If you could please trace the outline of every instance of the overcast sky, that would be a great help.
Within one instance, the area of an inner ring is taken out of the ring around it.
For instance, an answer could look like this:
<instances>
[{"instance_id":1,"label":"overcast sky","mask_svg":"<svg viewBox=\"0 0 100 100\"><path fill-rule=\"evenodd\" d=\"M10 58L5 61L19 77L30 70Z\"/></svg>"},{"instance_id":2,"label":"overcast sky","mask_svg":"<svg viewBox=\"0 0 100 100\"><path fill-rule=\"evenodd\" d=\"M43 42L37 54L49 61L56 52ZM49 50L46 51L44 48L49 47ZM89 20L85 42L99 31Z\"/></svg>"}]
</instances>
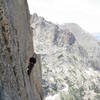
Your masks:
<instances>
[{"instance_id":1,"label":"overcast sky","mask_svg":"<svg viewBox=\"0 0 100 100\"><path fill-rule=\"evenodd\" d=\"M66 23L75 23L79 24L82 28L91 33L98 32L100 32L100 0L28 0L30 12L31 14L36 13L40 16L42 16L47 20L51 21L55 23L61 24Z\"/></svg>"}]
</instances>

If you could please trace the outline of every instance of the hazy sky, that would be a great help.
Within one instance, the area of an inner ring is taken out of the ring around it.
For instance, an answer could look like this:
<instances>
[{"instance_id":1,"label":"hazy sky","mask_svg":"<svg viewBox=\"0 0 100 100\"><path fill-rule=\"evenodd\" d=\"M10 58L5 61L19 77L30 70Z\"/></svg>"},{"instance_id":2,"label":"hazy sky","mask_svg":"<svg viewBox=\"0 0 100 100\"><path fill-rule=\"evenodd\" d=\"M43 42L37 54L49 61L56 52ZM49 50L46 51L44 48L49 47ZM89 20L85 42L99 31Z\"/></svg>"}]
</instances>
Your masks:
<instances>
[{"instance_id":1,"label":"hazy sky","mask_svg":"<svg viewBox=\"0 0 100 100\"><path fill-rule=\"evenodd\" d=\"M91 33L98 32L100 32L100 0L28 0L30 12L32 14L36 12L39 16L43 16L46 20L52 21L52 22L60 24L67 23L71 22L79 24L82 28Z\"/></svg>"}]
</instances>

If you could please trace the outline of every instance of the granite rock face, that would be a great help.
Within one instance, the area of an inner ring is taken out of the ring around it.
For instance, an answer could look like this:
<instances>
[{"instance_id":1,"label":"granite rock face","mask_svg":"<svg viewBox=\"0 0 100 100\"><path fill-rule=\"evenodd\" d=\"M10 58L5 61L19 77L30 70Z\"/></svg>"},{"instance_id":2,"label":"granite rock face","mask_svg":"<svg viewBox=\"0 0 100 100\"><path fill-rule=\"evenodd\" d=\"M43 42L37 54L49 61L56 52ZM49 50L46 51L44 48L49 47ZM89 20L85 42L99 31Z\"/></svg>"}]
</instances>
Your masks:
<instances>
[{"instance_id":1,"label":"granite rock face","mask_svg":"<svg viewBox=\"0 0 100 100\"><path fill-rule=\"evenodd\" d=\"M47 98L44 100L99 100L100 98L100 50L100 46L94 37L92 37L89 33L85 31L79 26L77 24L71 23L66 24L62 25L57 25L45 20L45 19L41 17L34 13L31 20L31 24L33 28L34 42L34 50L39 54L41 54L42 61L42 65L43 81L42 79L43 84L44 96Z\"/></svg>"},{"instance_id":2,"label":"granite rock face","mask_svg":"<svg viewBox=\"0 0 100 100\"><path fill-rule=\"evenodd\" d=\"M42 100L42 96L41 79L42 75L41 74L41 70L40 55L37 55L36 57L37 61L33 68L31 73L29 77L27 74L27 69L29 62L30 57L32 57L34 52L33 47L32 32L30 26L30 17L28 9L27 1L25 0L0 0L0 100Z\"/></svg>"}]
</instances>

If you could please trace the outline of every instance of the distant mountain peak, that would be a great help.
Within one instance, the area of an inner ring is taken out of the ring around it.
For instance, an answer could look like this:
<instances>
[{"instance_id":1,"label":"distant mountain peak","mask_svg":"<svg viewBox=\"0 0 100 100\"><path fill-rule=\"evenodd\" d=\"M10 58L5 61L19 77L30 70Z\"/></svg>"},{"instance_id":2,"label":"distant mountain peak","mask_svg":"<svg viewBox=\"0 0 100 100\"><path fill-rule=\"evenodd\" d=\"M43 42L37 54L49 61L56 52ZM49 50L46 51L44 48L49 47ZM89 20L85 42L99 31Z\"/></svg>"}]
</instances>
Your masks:
<instances>
[{"instance_id":1,"label":"distant mountain peak","mask_svg":"<svg viewBox=\"0 0 100 100\"><path fill-rule=\"evenodd\" d=\"M38 21L41 22L45 19L42 17L37 15L39 14L35 13L31 16L31 21L29 22L33 23Z\"/></svg>"}]
</instances>

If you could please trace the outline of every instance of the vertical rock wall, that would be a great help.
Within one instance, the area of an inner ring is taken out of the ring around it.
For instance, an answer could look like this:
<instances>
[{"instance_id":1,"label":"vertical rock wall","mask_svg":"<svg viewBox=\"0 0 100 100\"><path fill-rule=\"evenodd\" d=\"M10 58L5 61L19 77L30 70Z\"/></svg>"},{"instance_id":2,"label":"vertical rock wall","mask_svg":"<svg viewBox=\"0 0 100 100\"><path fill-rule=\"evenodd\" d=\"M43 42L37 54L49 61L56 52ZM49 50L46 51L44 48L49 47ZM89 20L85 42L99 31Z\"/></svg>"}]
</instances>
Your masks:
<instances>
[{"instance_id":1,"label":"vertical rock wall","mask_svg":"<svg viewBox=\"0 0 100 100\"><path fill-rule=\"evenodd\" d=\"M28 8L26 0L0 0L0 100L41 100L42 96L41 79L41 68L40 59L38 55L37 54L36 60L37 58L37 62L32 70L32 72L29 77L27 74L27 70L28 62L29 58L34 54L33 50L32 33L30 29L30 20Z\"/></svg>"}]
</instances>

